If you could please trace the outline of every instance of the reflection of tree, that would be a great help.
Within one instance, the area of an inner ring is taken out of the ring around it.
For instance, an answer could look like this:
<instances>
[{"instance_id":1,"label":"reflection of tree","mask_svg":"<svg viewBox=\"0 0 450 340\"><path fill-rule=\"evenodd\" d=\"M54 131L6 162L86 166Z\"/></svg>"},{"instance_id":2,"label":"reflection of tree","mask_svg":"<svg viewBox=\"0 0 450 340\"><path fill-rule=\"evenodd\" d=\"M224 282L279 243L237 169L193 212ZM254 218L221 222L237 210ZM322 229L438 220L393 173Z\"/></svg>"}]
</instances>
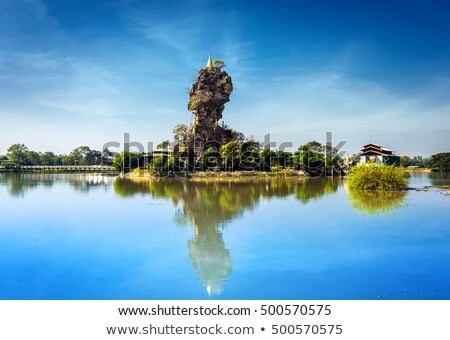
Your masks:
<instances>
[{"instance_id":1,"label":"reflection of tree","mask_svg":"<svg viewBox=\"0 0 450 340\"><path fill-rule=\"evenodd\" d=\"M144 195L149 194L149 186L148 181L143 181L124 179L117 176L113 183L114 192L121 197L125 198L133 196L139 194Z\"/></svg>"},{"instance_id":2,"label":"reflection of tree","mask_svg":"<svg viewBox=\"0 0 450 340\"><path fill-rule=\"evenodd\" d=\"M50 188L56 183L62 182L64 183L68 183L74 190L82 192L87 192L93 188L108 187L108 181L105 176L90 174L54 174L32 173L5 173L0 175L0 185L6 186L10 195L16 197L23 197L27 191L35 188L42 187Z\"/></svg>"},{"instance_id":3,"label":"reflection of tree","mask_svg":"<svg viewBox=\"0 0 450 340\"><path fill-rule=\"evenodd\" d=\"M301 202L305 203L312 199L316 199L321 197L327 194L331 194L337 191L338 188L341 184L341 179L332 178L322 178L306 179L302 181L298 182L294 190L296 196Z\"/></svg>"},{"instance_id":4,"label":"reflection of tree","mask_svg":"<svg viewBox=\"0 0 450 340\"><path fill-rule=\"evenodd\" d=\"M8 192L11 196L18 197L23 197L26 191L30 189L37 188L35 187L42 186L50 187L54 184L49 181L39 181L23 174L12 173L10 174L0 174L0 184L1 184L7 187Z\"/></svg>"},{"instance_id":5,"label":"reflection of tree","mask_svg":"<svg viewBox=\"0 0 450 340\"><path fill-rule=\"evenodd\" d=\"M431 172L429 175L430 181L432 185L437 185L448 184L450 179L450 173L448 172Z\"/></svg>"},{"instance_id":6,"label":"reflection of tree","mask_svg":"<svg viewBox=\"0 0 450 340\"><path fill-rule=\"evenodd\" d=\"M371 215L381 214L385 214L396 211L402 204L406 196L406 191L395 191L373 190L349 190L348 192L351 204L354 209Z\"/></svg>"},{"instance_id":7,"label":"reflection of tree","mask_svg":"<svg viewBox=\"0 0 450 340\"><path fill-rule=\"evenodd\" d=\"M269 199L273 197L286 197L295 193L302 202L325 195L336 191L340 182L336 180L321 179L305 180L277 178L267 179L202 179L198 180L174 179L165 178L161 179L127 179L117 178L114 183L114 189L116 193L123 197L131 196L137 194L149 194L155 198L170 199L174 205L179 206L174 217L175 222L181 225L190 221L195 231L193 238L188 241L189 255L193 266L197 272L201 281L206 287L209 293L218 294L222 293L222 286L231 274L233 262L229 252L224 243L221 230L226 222L234 219L243 214L246 210L253 209L261 199Z\"/></svg>"}]
</instances>

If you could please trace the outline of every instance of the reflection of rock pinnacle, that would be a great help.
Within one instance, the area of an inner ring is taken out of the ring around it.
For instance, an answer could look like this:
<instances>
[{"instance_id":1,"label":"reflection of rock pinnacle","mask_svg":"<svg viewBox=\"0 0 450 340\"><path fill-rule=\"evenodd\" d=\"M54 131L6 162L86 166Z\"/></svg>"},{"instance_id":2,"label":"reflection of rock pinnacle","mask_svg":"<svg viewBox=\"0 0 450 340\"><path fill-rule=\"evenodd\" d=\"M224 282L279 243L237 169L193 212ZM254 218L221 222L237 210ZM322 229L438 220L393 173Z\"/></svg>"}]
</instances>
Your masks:
<instances>
[{"instance_id":1,"label":"reflection of rock pinnacle","mask_svg":"<svg viewBox=\"0 0 450 340\"><path fill-rule=\"evenodd\" d=\"M188 245L190 258L193 266L197 272L201 282L205 285L209 296L212 294L221 294L223 290L222 284L229 276L232 270L233 263L228 251L225 246L222 235L218 230L217 226L211 225L197 226L194 239L189 241Z\"/></svg>"}]
</instances>

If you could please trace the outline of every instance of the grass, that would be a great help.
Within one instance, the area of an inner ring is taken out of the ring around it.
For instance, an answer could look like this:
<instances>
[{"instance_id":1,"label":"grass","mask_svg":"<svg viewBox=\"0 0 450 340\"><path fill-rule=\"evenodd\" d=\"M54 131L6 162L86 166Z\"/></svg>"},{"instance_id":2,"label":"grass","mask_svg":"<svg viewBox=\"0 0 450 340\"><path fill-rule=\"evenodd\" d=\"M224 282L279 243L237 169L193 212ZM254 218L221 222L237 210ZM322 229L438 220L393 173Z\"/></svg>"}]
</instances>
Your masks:
<instances>
[{"instance_id":1,"label":"grass","mask_svg":"<svg viewBox=\"0 0 450 340\"><path fill-rule=\"evenodd\" d=\"M361 164L350 169L347 181L349 189L368 190L401 190L406 188L407 184L407 176L403 171L403 170L392 165L376 164Z\"/></svg>"}]
</instances>

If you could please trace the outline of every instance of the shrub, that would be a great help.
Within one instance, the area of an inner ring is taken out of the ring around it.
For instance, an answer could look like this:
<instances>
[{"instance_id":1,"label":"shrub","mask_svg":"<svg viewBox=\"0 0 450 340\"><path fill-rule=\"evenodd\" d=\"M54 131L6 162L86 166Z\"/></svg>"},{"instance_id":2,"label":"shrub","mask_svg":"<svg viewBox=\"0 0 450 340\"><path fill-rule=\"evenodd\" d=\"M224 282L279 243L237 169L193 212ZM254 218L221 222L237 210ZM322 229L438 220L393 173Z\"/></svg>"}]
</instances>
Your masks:
<instances>
[{"instance_id":1,"label":"shrub","mask_svg":"<svg viewBox=\"0 0 450 340\"><path fill-rule=\"evenodd\" d=\"M407 179L405 173L400 169L392 165L376 164L362 164L354 167L350 169L348 177L348 187L351 189L356 189L371 190L375 189L384 190L389 190L404 189L407 184Z\"/></svg>"},{"instance_id":2,"label":"shrub","mask_svg":"<svg viewBox=\"0 0 450 340\"><path fill-rule=\"evenodd\" d=\"M431 168L436 169L443 171L450 171L450 152L446 152L448 153L439 153L431 156L431 158L429 164Z\"/></svg>"}]
</instances>

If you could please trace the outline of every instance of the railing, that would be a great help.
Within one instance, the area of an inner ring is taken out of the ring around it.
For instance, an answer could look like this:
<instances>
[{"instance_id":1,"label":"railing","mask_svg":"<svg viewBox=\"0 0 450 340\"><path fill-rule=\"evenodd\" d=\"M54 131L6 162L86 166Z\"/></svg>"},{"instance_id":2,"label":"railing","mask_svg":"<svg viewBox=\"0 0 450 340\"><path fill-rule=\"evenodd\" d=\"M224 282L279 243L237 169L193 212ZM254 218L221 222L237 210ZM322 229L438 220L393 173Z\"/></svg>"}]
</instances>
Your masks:
<instances>
[{"instance_id":1,"label":"railing","mask_svg":"<svg viewBox=\"0 0 450 340\"><path fill-rule=\"evenodd\" d=\"M80 171L88 171L109 172L115 172L115 168L111 166L101 165L60 165L52 166L36 165L31 166L19 166L14 168L15 170L22 171ZM0 169L7 169L3 166L0 166Z\"/></svg>"}]
</instances>

